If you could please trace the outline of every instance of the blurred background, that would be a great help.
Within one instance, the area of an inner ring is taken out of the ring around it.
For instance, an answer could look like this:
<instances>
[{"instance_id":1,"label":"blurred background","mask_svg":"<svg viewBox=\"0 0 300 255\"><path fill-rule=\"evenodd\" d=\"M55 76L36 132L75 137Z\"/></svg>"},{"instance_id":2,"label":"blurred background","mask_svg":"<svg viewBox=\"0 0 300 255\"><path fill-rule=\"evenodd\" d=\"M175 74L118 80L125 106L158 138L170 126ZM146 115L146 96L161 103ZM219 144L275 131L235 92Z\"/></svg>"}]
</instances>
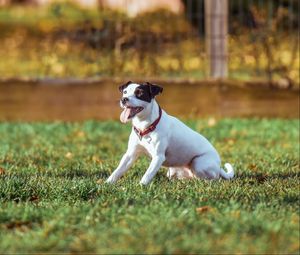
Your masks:
<instances>
[{"instance_id":1,"label":"blurred background","mask_svg":"<svg viewBox=\"0 0 300 255\"><path fill-rule=\"evenodd\" d=\"M30 121L103 119L117 119L120 112L118 105L119 93L117 87L128 80L139 81L149 81L165 86L164 94L158 99L164 108L172 114L185 118L206 117L280 117L299 118L299 0L153 0L149 1L133 0L76 0L72 1L36 0L0 0L0 121Z\"/></svg>"}]
</instances>

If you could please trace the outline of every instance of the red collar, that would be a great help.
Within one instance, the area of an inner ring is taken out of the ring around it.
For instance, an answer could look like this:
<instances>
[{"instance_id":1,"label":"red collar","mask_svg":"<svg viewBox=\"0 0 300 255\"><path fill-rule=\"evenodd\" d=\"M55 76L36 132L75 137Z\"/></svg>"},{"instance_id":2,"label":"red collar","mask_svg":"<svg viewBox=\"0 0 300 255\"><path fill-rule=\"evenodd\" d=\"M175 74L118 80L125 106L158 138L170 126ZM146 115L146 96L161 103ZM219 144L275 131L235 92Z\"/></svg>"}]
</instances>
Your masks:
<instances>
[{"instance_id":1,"label":"red collar","mask_svg":"<svg viewBox=\"0 0 300 255\"><path fill-rule=\"evenodd\" d=\"M149 133L155 130L160 120L162 115L162 111L159 105L159 115L157 119L149 126L145 129L144 130L140 130L134 126L133 127L133 128L135 132L139 138L141 140L143 136L144 136Z\"/></svg>"}]
</instances>

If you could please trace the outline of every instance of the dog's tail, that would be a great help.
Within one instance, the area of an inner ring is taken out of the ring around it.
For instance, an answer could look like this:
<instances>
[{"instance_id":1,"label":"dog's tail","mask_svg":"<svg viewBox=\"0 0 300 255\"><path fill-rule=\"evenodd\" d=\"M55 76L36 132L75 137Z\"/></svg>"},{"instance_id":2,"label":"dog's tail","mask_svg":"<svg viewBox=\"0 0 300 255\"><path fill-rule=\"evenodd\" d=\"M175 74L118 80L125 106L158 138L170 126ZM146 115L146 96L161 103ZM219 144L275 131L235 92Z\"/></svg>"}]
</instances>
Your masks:
<instances>
[{"instance_id":1,"label":"dog's tail","mask_svg":"<svg viewBox=\"0 0 300 255\"><path fill-rule=\"evenodd\" d=\"M222 167L220 170L220 174L224 179L228 180L233 178L234 176L234 170L232 165L228 163L224 163L226 164L224 165L227 171L227 173Z\"/></svg>"}]
</instances>

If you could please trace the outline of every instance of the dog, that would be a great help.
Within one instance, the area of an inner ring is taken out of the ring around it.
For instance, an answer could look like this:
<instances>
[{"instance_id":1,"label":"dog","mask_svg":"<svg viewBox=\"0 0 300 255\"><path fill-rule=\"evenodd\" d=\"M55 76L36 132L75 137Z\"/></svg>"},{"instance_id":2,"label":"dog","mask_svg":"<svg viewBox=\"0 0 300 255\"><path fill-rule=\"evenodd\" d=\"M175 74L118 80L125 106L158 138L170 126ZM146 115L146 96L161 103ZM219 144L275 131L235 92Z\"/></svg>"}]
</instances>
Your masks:
<instances>
[{"instance_id":1,"label":"dog","mask_svg":"<svg viewBox=\"0 0 300 255\"><path fill-rule=\"evenodd\" d=\"M121 123L132 122L132 131L129 137L128 147L117 168L109 177L106 181L108 183L114 183L124 175L141 154L146 154L152 158L150 165L141 179L140 184L145 185L149 184L162 166L168 167L167 177L170 179L175 178L181 179L186 178L193 178L216 179L223 178L228 180L234 177L234 170L231 164L225 163L226 172L220 165L221 161L218 152L213 146L205 137L191 129L178 119L168 114L161 109L155 98L158 94L162 93L163 88L157 85L148 82L140 84L129 81L118 88L122 94L120 101L120 105L123 110L120 116Z\"/></svg>"}]
</instances>

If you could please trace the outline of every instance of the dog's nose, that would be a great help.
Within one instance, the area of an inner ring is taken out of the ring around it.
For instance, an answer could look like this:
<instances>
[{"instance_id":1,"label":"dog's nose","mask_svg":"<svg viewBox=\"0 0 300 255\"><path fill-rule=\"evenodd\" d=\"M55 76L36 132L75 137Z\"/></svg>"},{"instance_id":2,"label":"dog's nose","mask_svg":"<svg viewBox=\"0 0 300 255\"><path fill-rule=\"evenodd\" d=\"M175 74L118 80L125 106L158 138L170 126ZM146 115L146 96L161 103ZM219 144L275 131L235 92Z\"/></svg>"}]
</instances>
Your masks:
<instances>
[{"instance_id":1,"label":"dog's nose","mask_svg":"<svg viewBox=\"0 0 300 255\"><path fill-rule=\"evenodd\" d=\"M126 97L125 97L121 99L122 104L125 105L127 101L128 103L129 99Z\"/></svg>"}]
</instances>

